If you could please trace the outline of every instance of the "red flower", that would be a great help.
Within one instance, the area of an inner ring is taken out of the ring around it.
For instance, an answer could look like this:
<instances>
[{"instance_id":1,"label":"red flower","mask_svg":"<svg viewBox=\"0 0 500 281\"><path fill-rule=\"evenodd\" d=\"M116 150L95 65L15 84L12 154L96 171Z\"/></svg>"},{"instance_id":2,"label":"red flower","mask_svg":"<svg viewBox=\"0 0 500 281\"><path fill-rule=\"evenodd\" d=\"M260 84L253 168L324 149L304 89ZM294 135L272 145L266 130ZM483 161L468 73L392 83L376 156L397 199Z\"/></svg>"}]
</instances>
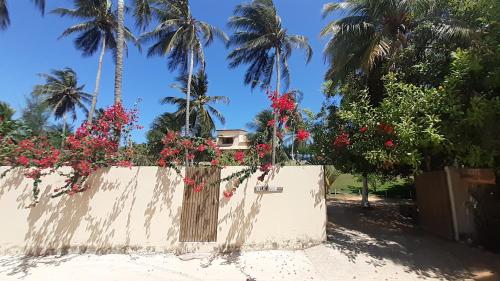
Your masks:
<instances>
[{"instance_id":1,"label":"red flower","mask_svg":"<svg viewBox=\"0 0 500 281\"><path fill-rule=\"evenodd\" d=\"M286 116L283 116L280 118L280 122L283 123L287 123L289 119L289 116L285 115Z\"/></svg>"},{"instance_id":2,"label":"red flower","mask_svg":"<svg viewBox=\"0 0 500 281\"><path fill-rule=\"evenodd\" d=\"M364 133L368 131L368 127L366 126L364 126L360 128L359 131L360 133Z\"/></svg>"},{"instance_id":3,"label":"red flower","mask_svg":"<svg viewBox=\"0 0 500 281\"><path fill-rule=\"evenodd\" d=\"M125 167L132 168L132 162L127 160L123 160L118 162L117 163L116 165L120 167Z\"/></svg>"},{"instance_id":4,"label":"red flower","mask_svg":"<svg viewBox=\"0 0 500 281\"><path fill-rule=\"evenodd\" d=\"M196 192L200 192L204 189L205 185L206 184L202 183L200 184L199 184L194 187L194 191Z\"/></svg>"},{"instance_id":5,"label":"red flower","mask_svg":"<svg viewBox=\"0 0 500 281\"><path fill-rule=\"evenodd\" d=\"M26 166L28 165L30 161L29 160L26 156L22 155L17 159L17 163L22 164L20 165Z\"/></svg>"},{"instance_id":6,"label":"red flower","mask_svg":"<svg viewBox=\"0 0 500 281\"><path fill-rule=\"evenodd\" d=\"M206 150L206 146L203 144L202 144L197 147L197 151L202 152Z\"/></svg>"},{"instance_id":7,"label":"red flower","mask_svg":"<svg viewBox=\"0 0 500 281\"><path fill-rule=\"evenodd\" d=\"M267 126L270 127L274 127L275 125L275 121L273 118L271 121L270 119L267 123Z\"/></svg>"},{"instance_id":8,"label":"red flower","mask_svg":"<svg viewBox=\"0 0 500 281\"><path fill-rule=\"evenodd\" d=\"M211 165L214 166L218 166L219 164L219 160L215 159L214 158L211 162Z\"/></svg>"},{"instance_id":9,"label":"red flower","mask_svg":"<svg viewBox=\"0 0 500 281\"><path fill-rule=\"evenodd\" d=\"M393 148L395 144L394 144L393 140L390 139L386 141L384 145L385 145L386 148Z\"/></svg>"},{"instance_id":10,"label":"red flower","mask_svg":"<svg viewBox=\"0 0 500 281\"><path fill-rule=\"evenodd\" d=\"M226 199L230 199L234 194L234 192L232 191L225 191L224 190L223 195Z\"/></svg>"},{"instance_id":11,"label":"red flower","mask_svg":"<svg viewBox=\"0 0 500 281\"><path fill-rule=\"evenodd\" d=\"M259 157L260 158L264 158L266 154L270 153L272 148L269 144L260 144L256 145L256 150Z\"/></svg>"},{"instance_id":12,"label":"red flower","mask_svg":"<svg viewBox=\"0 0 500 281\"><path fill-rule=\"evenodd\" d=\"M260 168L260 171L265 172L269 172L272 168L272 164L270 163L264 163L266 164L262 164Z\"/></svg>"},{"instance_id":13,"label":"red flower","mask_svg":"<svg viewBox=\"0 0 500 281\"><path fill-rule=\"evenodd\" d=\"M164 167L166 166L166 161L162 158L160 159L159 159L157 163L159 165L157 166Z\"/></svg>"},{"instance_id":14,"label":"red flower","mask_svg":"<svg viewBox=\"0 0 500 281\"><path fill-rule=\"evenodd\" d=\"M341 132L341 134L335 138L334 143L335 146L341 148L341 147L345 147L349 145L350 145L350 143L349 134L345 133L346 132Z\"/></svg>"},{"instance_id":15,"label":"red flower","mask_svg":"<svg viewBox=\"0 0 500 281\"><path fill-rule=\"evenodd\" d=\"M296 135L296 140L300 142L306 141L310 137L310 133L307 131L303 129L302 129L298 130L298 131Z\"/></svg>"},{"instance_id":16,"label":"red flower","mask_svg":"<svg viewBox=\"0 0 500 281\"><path fill-rule=\"evenodd\" d=\"M195 155L193 154L188 154L187 157L188 160L193 160L195 157Z\"/></svg>"},{"instance_id":17,"label":"red flower","mask_svg":"<svg viewBox=\"0 0 500 281\"><path fill-rule=\"evenodd\" d=\"M394 127L388 124L382 123L381 122L378 126L378 128L384 132L384 133L389 134L393 134L394 132Z\"/></svg>"},{"instance_id":18,"label":"red flower","mask_svg":"<svg viewBox=\"0 0 500 281\"><path fill-rule=\"evenodd\" d=\"M184 177L184 182L186 185L187 186L194 186L195 184L195 180L187 177L185 179Z\"/></svg>"},{"instance_id":19,"label":"red flower","mask_svg":"<svg viewBox=\"0 0 500 281\"><path fill-rule=\"evenodd\" d=\"M234 156L234 160L240 164L241 165L243 165L245 161L245 152L241 151L237 151Z\"/></svg>"}]
</instances>

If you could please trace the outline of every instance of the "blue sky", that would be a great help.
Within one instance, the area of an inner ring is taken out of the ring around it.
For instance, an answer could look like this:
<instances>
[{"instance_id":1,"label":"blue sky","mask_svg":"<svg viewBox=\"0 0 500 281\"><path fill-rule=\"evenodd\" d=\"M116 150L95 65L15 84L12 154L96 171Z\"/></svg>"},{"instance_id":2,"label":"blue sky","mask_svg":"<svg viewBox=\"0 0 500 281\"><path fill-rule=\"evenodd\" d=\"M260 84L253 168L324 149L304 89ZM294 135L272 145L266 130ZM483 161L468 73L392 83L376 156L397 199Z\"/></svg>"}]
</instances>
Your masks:
<instances>
[{"instance_id":1,"label":"blue sky","mask_svg":"<svg viewBox=\"0 0 500 281\"><path fill-rule=\"evenodd\" d=\"M80 83L85 84L87 93L93 92L97 65L97 54L93 57L84 57L74 48L72 38L57 39L63 30L77 21L66 18L60 18L47 12L43 19L30 1L26 0L8 0L11 17L11 25L6 31L0 31L0 100L7 102L19 112L24 105L24 97L30 93L34 85L42 82L37 73L46 73L53 69L72 67L78 74ZM322 19L320 12L325 1L315 0L274 0L285 26L290 34L299 34L307 36L314 50L313 60L306 66L304 53L300 50L295 51L290 61L291 77L291 88L303 90L304 95L302 106L317 112L325 98L320 91L323 77L327 67L324 63L322 51L326 41L319 37L319 32L327 21ZM178 73L168 72L165 58L158 57L147 58L144 50L141 54L132 46L124 63L123 99L126 106L131 107L139 97L143 100L140 104L140 124L146 127L142 130L133 133L135 142L145 142L145 133L155 117L164 112L175 110L170 106L161 105L158 101L161 97L179 94L170 87ZM243 84L244 66L236 69L228 69L226 58L228 51L222 43L216 42L205 50L209 83L209 95L227 95L231 100L230 105L217 105L227 119L226 125L218 124L218 128L243 128L260 111L270 106L264 93L258 89L253 90ZM234 8L241 0L208 1L204 0L190 0L194 16L221 28L227 33L231 32L227 27L226 23ZM103 74L98 107L106 107L113 103L113 89L114 69L111 55L107 54L104 61ZM72 7L72 0L48 0L48 11L57 7ZM75 126L84 118L81 111ZM133 21L128 17L127 25L132 27Z\"/></svg>"}]
</instances>

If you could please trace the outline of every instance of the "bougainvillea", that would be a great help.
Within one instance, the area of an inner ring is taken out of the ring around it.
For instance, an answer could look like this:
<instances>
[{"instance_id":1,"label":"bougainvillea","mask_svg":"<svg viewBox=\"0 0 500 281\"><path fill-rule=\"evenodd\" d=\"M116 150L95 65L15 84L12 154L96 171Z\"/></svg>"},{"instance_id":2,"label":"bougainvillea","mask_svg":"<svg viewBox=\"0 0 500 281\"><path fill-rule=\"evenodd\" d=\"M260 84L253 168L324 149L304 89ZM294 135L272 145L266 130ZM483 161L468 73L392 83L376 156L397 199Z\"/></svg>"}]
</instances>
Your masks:
<instances>
[{"instance_id":1,"label":"bougainvillea","mask_svg":"<svg viewBox=\"0 0 500 281\"><path fill-rule=\"evenodd\" d=\"M64 186L54 188L52 198L65 194L72 195L85 190L89 187L84 185L85 181L93 172L102 167L115 166L131 167L132 164L130 160L133 152L129 149L120 147L120 140L124 138L126 144L130 133L133 129L140 128L137 124L137 110L125 110L120 103L105 110L100 118L91 123L84 123L77 129L75 134L67 137L63 147L59 150L53 147L45 137L36 137L22 140L16 144L7 162L11 166L10 170L21 167L25 176L33 180L33 205L38 202L40 191L39 187L42 177L57 171L61 175L66 177ZM72 168L69 173L59 172L58 167L67 166Z\"/></svg>"}]
</instances>

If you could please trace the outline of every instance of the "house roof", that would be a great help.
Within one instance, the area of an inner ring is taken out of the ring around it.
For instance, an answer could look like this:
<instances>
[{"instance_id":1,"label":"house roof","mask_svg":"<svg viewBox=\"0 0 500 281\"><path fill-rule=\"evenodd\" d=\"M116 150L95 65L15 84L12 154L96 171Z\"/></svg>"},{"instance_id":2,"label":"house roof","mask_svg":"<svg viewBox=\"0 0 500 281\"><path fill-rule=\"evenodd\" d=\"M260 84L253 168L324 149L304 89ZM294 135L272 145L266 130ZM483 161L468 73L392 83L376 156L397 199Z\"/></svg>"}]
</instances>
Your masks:
<instances>
[{"instance_id":1,"label":"house roof","mask_svg":"<svg viewBox=\"0 0 500 281\"><path fill-rule=\"evenodd\" d=\"M246 130L242 129L218 129L220 130L216 130L216 132L221 132L232 131L236 131L247 132Z\"/></svg>"}]
</instances>

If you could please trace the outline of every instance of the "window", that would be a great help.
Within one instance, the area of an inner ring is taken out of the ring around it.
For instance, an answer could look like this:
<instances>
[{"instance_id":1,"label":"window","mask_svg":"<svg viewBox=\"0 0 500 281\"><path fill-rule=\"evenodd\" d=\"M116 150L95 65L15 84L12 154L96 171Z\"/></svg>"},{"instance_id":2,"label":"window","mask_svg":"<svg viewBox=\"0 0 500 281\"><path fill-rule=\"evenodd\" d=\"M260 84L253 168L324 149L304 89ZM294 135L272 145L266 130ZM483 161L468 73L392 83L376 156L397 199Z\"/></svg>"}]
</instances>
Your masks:
<instances>
[{"instance_id":1,"label":"window","mask_svg":"<svg viewBox=\"0 0 500 281\"><path fill-rule=\"evenodd\" d=\"M223 145L232 145L234 142L234 138L232 137L221 137L220 140L220 144Z\"/></svg>"}]
</instances>

